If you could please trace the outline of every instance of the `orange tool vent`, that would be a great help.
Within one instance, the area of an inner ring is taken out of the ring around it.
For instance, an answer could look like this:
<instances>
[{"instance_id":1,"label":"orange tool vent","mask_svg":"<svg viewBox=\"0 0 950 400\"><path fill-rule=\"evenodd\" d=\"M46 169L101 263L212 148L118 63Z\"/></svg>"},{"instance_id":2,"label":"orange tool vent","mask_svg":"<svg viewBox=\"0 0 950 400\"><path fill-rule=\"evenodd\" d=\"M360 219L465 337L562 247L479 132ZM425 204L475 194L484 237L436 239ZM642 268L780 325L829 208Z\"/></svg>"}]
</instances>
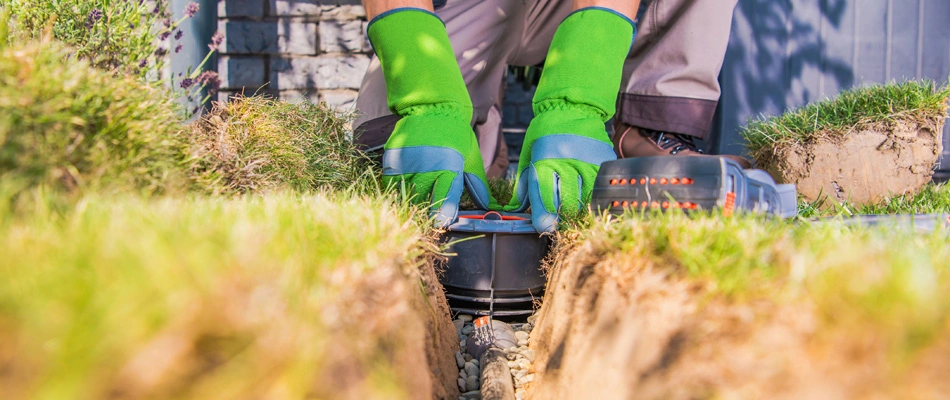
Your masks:
<instances>
[{"instance_id":1,"label":"orange tool vent","mask_svg":"<svg viewBox=\"0 0 950 400\"><path fill-rule=\"evenodd\" d=\"M733 214L735 206L736 194L735 192L727 192L725 202L723 209L723 216L730 216Z\"/></svg>"}]
</instances>

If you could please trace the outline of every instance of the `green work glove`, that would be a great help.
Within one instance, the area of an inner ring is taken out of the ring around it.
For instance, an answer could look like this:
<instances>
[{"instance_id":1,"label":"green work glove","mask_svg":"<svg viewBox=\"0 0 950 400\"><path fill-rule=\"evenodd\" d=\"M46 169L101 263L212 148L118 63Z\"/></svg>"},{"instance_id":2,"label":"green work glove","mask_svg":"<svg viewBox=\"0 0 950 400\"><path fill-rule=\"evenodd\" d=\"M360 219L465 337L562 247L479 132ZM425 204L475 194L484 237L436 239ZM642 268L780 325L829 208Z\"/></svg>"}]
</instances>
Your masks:
<instances>
[{"instance_id":1,"label":"green work glove","mask_svg":"<svg viewBox=\"0 0 950 400\"><path fill-rule=\"evenodd\" d=\"M596 176L602 163L617 158L605 129L605 122L613 116L617 94L621 83L623 65L635 35L635 25L626 17L609 9L593 7L575 11L561 23L554 36L533 102L535 116L528 129L519 162L515 195L505 210L522 212L531 206L533 227L540 232L549 232L556 229L559 214L574 214L589 202Z\"/></svg>"},{"instance_id":2,"label":"green work glove","mask_svg":"<svg viewBox=\"0 0 950 400\"><path fill-rule=\"evenodd\" d=\"M445 227L457 219L460 198L465 186L478 207L485 209L500 209L490 194L479 148L471 124L473 107L443 23L435 14L417 8L400 8L379 15L370 22L368 32L385 77L389 108L395 114L401 116L384 148L383 163L383 180L386 185L406 184L412 190L414 202L430 204L437 225Z\"/></svg>"}]
</instances>

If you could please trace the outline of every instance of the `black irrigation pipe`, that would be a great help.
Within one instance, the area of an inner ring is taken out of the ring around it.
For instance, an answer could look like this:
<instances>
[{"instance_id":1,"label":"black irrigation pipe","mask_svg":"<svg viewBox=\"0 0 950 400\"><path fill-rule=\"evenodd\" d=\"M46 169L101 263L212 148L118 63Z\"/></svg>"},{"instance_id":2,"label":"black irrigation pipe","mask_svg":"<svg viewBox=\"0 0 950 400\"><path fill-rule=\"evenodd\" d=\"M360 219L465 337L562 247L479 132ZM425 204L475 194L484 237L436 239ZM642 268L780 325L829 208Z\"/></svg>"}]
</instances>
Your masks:
<instances>
[{"instance_id":1,"label":"black irrigation pipe","mask_svg":"<svg viewBox=\"0 0 950 400\"><path fill-rule=\"evenodd\" d=\"M480 388L482 400L514 400L515 396L514 387L510 370L505 352L497 347L493 346L484 352L480 357L479 364L481 368L480 379L481 383Z\"/></svg>"}]
</instances>

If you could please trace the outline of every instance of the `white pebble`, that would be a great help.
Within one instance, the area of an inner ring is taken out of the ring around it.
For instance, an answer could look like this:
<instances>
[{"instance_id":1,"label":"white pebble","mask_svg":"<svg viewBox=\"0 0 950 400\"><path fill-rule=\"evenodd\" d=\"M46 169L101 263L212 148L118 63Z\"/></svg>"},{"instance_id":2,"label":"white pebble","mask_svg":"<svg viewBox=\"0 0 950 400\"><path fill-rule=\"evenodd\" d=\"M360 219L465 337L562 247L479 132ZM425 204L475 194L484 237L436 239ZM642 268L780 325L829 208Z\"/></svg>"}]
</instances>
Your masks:
<instances>
[{"instance_id":1,"label":"white pebble","mask_svg":"<svg viewBox=\"0 0 950 400\"><path fill-rule=\"evenodd\" d=\"M468 375L465 371L464 369L459 371L459 378L463 379L467 379Z\"/></svg>"},{"instance_id":2,"label":"white pebble","mask_svg":"<svg viewBox=\"0 0 950 400\"><path fill-rule=\"evenodd\" d=\"M529 349L524 352L523 355L526 359L533 362L535 357L535 351Z\"/></svg>"},{"instance_id":3,"label":"white pebble","mask_svg":"<svg viewBox=\"0 0 950 400\"><path fill-rule=\"evenodd\" d=\"M519 348L522 347L524 347L528 345L528 341L526 340L519 340L518 343Z\"/></svg>"},{"instance_id":4,"label":"white pebble","mask_svg":"<svg viewBox=\"0 0 950 400\"><path fill-rule=\"evenodd\" d=\"M473 358L470 354L466 353L463 356L465 362L472 361L473 359Z\"/></svg>"},{"instance_id":5,"label":"white pebble","mask_svg":"<svg viewBox=\"0 0 950 400\"><path fill-rule=\"evenodd\" d=\"M527 322L532 324L537 320L538 316L537 314L530 315L532 316L527 317Z\"/></svg>"},{"instance_id":6,"label":"white pebble","mask_svg":"<svg viewBox=\"0 0 950 400\"><path fill-rule=\"evenodd\" d=\"M461 339L459 343L461 348L467 348L467 340L463 340L465 339L462 340Z\"/></svg>"},{"instance_id":7,"label":"white pebble","mask_svg":"<svg viewBox=\"0 0 950 400\"><path fill-rule=\"evenodd\" d=\"M460 369L464 367L465 363L465 361L461 352L456 352L455 355L457 365Z\"/></svg>"},{"instance_id":8,"label":"white pebble","mask_svg":"<svg viewBox=\"0 0 950 400\"><path fill-rule=\"evenodd\" d=\"M463 314L458 316L458 319L463 321L465 322L469 322L473 320L473 318L471 315Z\"/></svg>"},{"instance_id":9,"label":"white pebble","mask_svg":"<svg viewBox=\"0 0 950 400\"><path fill-rule=\"evenodd\" d=\"M466 390L466 383L467 383L465 379L459 378L457 381L460 391L465 392Z\"/></svg>"},{"instance_id":10,"label":"white pebble","mask_svg":"<svg viewBox=\"0 0 950 400\"><path fill-rule=\"evenodd\" d=\"M528 340L529 336L530 335L526 332L522 331L516 331L515 333L515 337L520 341L524 340Z\"/></svg>"},{"instance_id":11,"label":"white pebble","mask_svg":"<svg viewBox=\"0 0 950 400\"><path fill-rule=\"evenodd\" d=\"M510 369L514 369L518 367L518 363L515 361L508 361L508 365Z\"/></svg>"},{"instance_id":12,"label":"white pebble","mask_svg":"<svg viewBox=\"0 0 950 400\"><path fill-rule=\"evenodd\" d=\"M461 330L462 334L465 335L470 335L474 330L474 326L470 325L465 325Z\"/></svg>"},{"instance_id":13,"label":"white pebble","mask_svg":"<svg viewBox=\"0 0 950 400\"><path fill-rule=\"evenodd\" d=\"M529 383L534 381L535 374L528 374L523 377L522 380L523 383Z\"/></svg>"},{"instance_id":14,"label":"white pebble","mask_svg":"<svg viewBox=\"0 0 950 400\"><path fill-rule=\"evenodd\" d=\"M464 325L464 321L460 320L461 319L452 320L455 327L455 329L458 333L461 330Z\"/></svg>"}]
</instances>

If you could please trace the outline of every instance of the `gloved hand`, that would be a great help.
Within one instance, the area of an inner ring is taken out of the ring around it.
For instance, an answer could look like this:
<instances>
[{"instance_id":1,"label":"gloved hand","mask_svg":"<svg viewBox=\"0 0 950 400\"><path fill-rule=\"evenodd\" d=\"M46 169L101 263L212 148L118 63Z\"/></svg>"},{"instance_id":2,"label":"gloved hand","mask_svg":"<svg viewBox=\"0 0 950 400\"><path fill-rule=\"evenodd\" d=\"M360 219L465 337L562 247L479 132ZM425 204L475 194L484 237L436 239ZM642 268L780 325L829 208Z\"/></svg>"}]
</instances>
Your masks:
<instances>
[{"instance_id":1,"label":"gloved hand","mask_svg":"<svg viewBox=\"0 0 950 400\"><path fill-rule=\"evenodd\" d=\"M614 115L616 97L620 87L623 64L632 44L635 32L634 23L624 16L605 8L584 8L573 13L561 23L553 38L533 102L535 117L529 126L519 162L515 195L505 210L519 212L531 207L533 227L540 232L550 232L556 229L559 214L569 215L578 211L590 201L593 185L601 163L617 159L603 124Z\"/></svg>"},{"instance_id":2,"label":"gloved hand","mask_svg":"<svg viewBox=\"0 0 950 400\"><path fill-rule=\"evenodd\" d=\"M384 147L383 164L383 182L388 185L406 184L411 188L414 202L430 204L437 225L444 227L454 222L458 214L458 206L463 189L467 187L474 202L482 209L500 209L489 192L481 156L471 125L473 107L443 23L437 16L425 10L412 8L401 8L381 14L369 22L368 33L381 65L387 86L387 100L392 113L402 116Z\"/></svg>"}]
</instances>

